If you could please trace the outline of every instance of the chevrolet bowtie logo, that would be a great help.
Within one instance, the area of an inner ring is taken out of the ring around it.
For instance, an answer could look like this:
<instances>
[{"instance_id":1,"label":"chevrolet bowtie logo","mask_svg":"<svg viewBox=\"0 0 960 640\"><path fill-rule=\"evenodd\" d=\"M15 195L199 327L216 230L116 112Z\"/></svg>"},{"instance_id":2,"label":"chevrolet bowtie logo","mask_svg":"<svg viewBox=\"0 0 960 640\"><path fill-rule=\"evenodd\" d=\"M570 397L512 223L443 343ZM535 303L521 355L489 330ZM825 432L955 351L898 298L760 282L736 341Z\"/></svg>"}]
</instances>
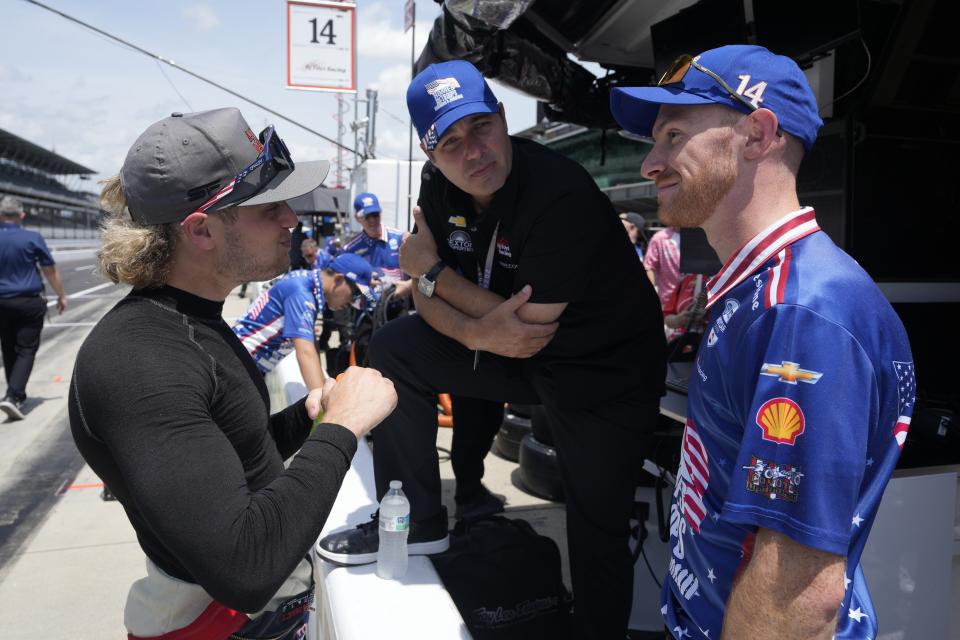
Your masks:
<instances>
[{"instance_id":1,"label":"chevrolet bowtie logo","mask_svg":"<svg viewBox=\"0 0 960 640\"><path fill-rule=\"evenodd\" d=\"M795 385L799 381L811 384L816 384L823 374L819 372L801 369L797 363L786 361L782 361L780 365L764 363L761 369L761 375L777 377L779 381Z\"/></svg>"}]
</instances>

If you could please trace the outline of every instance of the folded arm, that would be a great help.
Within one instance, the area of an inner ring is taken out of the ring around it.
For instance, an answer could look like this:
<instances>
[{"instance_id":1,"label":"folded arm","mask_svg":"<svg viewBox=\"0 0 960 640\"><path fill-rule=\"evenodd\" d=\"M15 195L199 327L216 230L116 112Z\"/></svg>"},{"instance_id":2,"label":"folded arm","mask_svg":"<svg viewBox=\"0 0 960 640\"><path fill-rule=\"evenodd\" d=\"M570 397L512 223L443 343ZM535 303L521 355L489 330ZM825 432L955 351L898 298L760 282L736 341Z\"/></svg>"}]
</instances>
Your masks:
<instances>
[{"instance_id":1,"label":"folded arm","mask_svg":"<svg viewBox=\"0 0 960 640\"><path fill-rule=\"evenodd\" d=\"M501 302L479 317L473 317L456 308L438 296L428 298L415 289L414 298L418 312L430 326L439 332L458 341L469 349L486 351L507 357L526 358L535 355L553 338L558 326L555 321L537 322L536 317L543 312L534 308L553 305L531 305L526 303L533 290L527 285L520 292Z\"/></svg>"}]
</instances>

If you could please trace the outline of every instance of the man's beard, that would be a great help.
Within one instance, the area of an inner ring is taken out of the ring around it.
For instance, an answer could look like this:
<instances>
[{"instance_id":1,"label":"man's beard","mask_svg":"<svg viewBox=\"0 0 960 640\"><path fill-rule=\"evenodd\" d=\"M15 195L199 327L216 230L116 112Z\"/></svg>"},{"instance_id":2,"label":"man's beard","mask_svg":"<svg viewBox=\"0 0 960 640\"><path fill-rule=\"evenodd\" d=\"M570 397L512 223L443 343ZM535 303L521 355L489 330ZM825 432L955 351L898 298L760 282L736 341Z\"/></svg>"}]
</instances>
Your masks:
<instances>
[{"instance_id":1,"label":"man's beard","mask_svg":"<svg viewBox=\"0 0 960 640\"><path fill-rule=\"evenodd\" d=\"M709 162L703 165L698 175L677 184L676 191L668 201L659 203L658 214L659 220L666 225L678 228L699 228L712 215L718 204L729 192L735 184L737 176L736 159L732 152L731 135L718 142Z\"/></svg>"},{"instance_id":2,"label":"man's beard","mask_svg":"<svg viewBox=\"0 0 960 640\"><path fill-rule=\"evenodd\" d=\"M216 267L217 273L227 277L239 283L248 282L267 281L284 272L289 265L289 255L278 252L275 257L251 255L244 247L242 236L232 224L226 224L224 236L226 243L226 250L219 258Z\"/></svg>"}]
</instances>

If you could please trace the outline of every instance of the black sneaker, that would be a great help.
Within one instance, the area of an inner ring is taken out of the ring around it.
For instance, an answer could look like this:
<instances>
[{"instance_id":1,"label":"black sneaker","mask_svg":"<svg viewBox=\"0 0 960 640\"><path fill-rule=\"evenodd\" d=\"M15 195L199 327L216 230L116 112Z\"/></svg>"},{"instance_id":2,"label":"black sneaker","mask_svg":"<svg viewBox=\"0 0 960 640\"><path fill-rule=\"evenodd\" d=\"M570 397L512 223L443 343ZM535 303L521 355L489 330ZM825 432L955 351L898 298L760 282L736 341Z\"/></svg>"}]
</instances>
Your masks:
<instances>
[{"instance_id":1,"label":"black sneaker","mask_svg":"<svg viewBox=\"0 0 960 640\"><path fill-rule=\"evenodd\" d=\"M376 561L379 544L378 530L379 514L374 512L369 521L350 529L343 529L329 534L319 541L316 548L318 554L325 559L341 564L350 565L368 564ZM449 538L446 509L442 507L441 513L433 518L419 522L411 521L408 539L408 555L431 555L444 552L449 548Z\"/></svg>"},{"instance_id":2,"label":"black sneaker","mask_svg":"<svg viewBox=\"0 0 960 640\"><path fill-rule=\"evenodd\" d=\"M463 500L456 500L455 520L471 521L478 520L504 511L505 498L491 493L485 486L481 485L480 491L473 496Z\"/></svg>"},{"instance_id":3,"label":"black sneaker","mask_svg":"<svg viewBox=\"0 0 960 640\"><path fill-rule=\"evenodd\" d=\"M12 420L21 420L25 418L22 407L24 400L16 400L7 395L0 403L0 409Z\"/></svg>"}]
</instances>

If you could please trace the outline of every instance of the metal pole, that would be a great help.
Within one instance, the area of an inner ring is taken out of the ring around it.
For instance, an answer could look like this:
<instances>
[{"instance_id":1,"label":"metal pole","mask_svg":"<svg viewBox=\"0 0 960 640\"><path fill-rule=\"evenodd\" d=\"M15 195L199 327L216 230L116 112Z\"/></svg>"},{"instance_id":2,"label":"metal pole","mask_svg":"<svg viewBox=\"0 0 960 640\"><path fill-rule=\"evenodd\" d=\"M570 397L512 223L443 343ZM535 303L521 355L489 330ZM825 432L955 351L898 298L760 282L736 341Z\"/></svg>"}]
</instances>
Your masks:
<instances>
[{"instance_id":1,"label":"metal pole","mask_svg":"<svg viewBox=\"0 0 960 640\"><path fill-rule=\"evenodd\" d=\"M411 231L412 201L412 151L413 125L411 121L408 133L408 167L407 224L406 229ZM411 48L411 81L414 77L415 63L414 57L415 53L415 35L416 31L415 22L415 2L412 8L414 8L412 25Z\"/></svg>"},{"instance_id":2,"label":"metal pole","mask_svg":"<svg viewBox=\"0 0 960 640\"><path fill-rule=\"evenodd\" d=\"M359 117L358 114L358 105L359 103L357 94L354 94L354 117L352 125L354 133L354 149L358 149L358 141L359 143L358 131L356 124ZM358 166L360 159L359 153L354 153L354 173ZM351 182L352 184L353 178L352 177Z\"/></svg>"}]
</instances>

